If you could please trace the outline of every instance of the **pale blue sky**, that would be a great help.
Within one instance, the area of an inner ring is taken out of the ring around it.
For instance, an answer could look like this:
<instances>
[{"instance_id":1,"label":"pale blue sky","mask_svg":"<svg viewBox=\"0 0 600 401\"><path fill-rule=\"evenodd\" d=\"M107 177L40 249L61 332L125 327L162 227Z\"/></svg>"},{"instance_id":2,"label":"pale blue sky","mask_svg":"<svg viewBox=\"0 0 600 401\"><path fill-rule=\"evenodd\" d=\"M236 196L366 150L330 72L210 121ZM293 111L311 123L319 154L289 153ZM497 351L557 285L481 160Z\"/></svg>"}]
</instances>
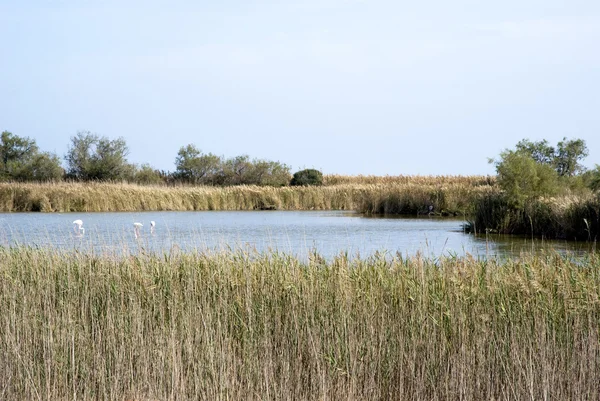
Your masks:
<instances>
[{"instance_id":1,"label":"pale blue sky","mask_svg":"<svg viewBox=\"0 0 600 401\"><path fill-rule=\"evenodd\" d=\"M129 161L172 171L178 148L192 142L204 151L230 157L242 154L286 163L296 170L307 167L320 169L327 174L494 174L494 169L486 161L525 138L557 142L564 137L586 139L590 154L584 164L592 168L600 159L600 0L411 1L347 0L269 1L141 1L93 0L0 1L0 129L36 139L41 148L64 155L71 137L79 130L88 130L113 138L124 136L131 150Z\"/></svg>"}]
</instances>

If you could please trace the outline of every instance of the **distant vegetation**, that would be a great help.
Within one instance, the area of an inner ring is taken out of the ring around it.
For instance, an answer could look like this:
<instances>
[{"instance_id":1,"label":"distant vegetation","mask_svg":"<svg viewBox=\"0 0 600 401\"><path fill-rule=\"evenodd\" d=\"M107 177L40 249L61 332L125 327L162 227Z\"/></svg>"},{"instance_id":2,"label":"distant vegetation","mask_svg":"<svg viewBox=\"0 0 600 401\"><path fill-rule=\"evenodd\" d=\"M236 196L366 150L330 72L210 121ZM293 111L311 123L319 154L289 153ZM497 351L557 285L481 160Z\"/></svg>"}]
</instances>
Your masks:
<instances>
[{"instance_id":1,"label":"distant vegetation","mask_svg":"<svg viewBox=\"0 0 600 401\"><path fill-rule=\"evenodd\" d=\"M68 212L170 210L259 210L263 209L296 210L358 210L367 213L394 213L407 214L430 213L429 206L433 206L433 214L453 214L466 215L470 213L475 200L487 193L495 191L494 187L478 184L485 181L480 178L450 177L440 177L440 184L427 183L436 181L417 177L414 183L405 183L405 177L401 177L396 184L392 179L380 184L361 184L361 177L355 177L355 183L317 186L285 186L281 187L240 185L236 186L143 186L134 184L86 183L0 183L0 211L11 212L17 211Z\"/></svg>"},{"instance_id":2,"label":"distant vegetation","mask_svg":"<svg viewBox=\"0 0 600 401\"><path fill-rule=\"evenodd\" d=\"M526 140L520 141L513 150L506 150L500 154L500 159L490 161L495 164L498 175L497 180L500 191L488 194L477 201L469 228L473 231L512 234L523 234L553 238L588 240L597 240L600 229L600 199L597 192L600 186L600 167L596 166L594 170L586 171L580 163L588 154L588 150L583 139L569 140L565 139L553 147L546 141L533 142Z\"/></svg>"},{"instance_id":3,"label":"distant vegetation","mask_svg":"<svg viewBox=\"0 0 600 401\"><path fill-rule=\"evenodd\" d=\"M294 174L290 182L290 185L295 186L306 186L323 185L323 175L320 171L313 169L306 169L295 173Z\"/></svg>"},{"instance_id":4,"label":"distant vegetation","mask_svg":"<svg viewBox=\"0 0 600 401\"><path fill-rule=\"evenodd\" d=\"M307 262L277 253L241 253L140 255L123 258L76 253L62 253L22 248L0 249L0 350L0 378L3 399L80 399L139 400L168 399L207 400L217 399L376 400L455 400L543 399L549 395L556 400L597 399L600 380L600 259L593 253L583 261L551 254L504 261L461 258L423 259L377 254L362 260L342 255L329 262L314 253Z\"/></svg>"},{"instance_id":5,"label":"distant vegetation","mask_svg":"<svg viewBox=\"0 0 600 401\"><path fill-rule=\"evenodd\" d=\"M1 160L0 181L6 181L10 180L19 181L54 181L62 179L64 174L58 156L47 152L41 152L34 141L28 138L23 138L16 136L9 132L5 131L1 133L0 142L0 156Z\"/></svg>"},{"instance_id":6,"label":"distant vegetation","mask_svg":"<svg viewBox=\"0 0 600 401\"><path fill-rule=\"evenodd\" d=\"M159 171L147 164L139 166L127 162L129 150L123 138L111 139L84 130L73 136L64 160L67 168L62 169L61 160L57 155L40 151L34 140L4 131L0 145L0 211L232 210L276 209L289 210L356 210L366 214L459 215L468 219L467 230L479 233L523 234L552 238L596 240L600 231L600 165L588 171L580 163L589 153L584 140L565 138L554 146L545 140L536 142L524 139L489 162L496 166L497 176L456 177L452 176L354 176L324 175L316 169L304 169L291 174L291 168L279 162L251 158L247 155L228 158L210 153L204 153L193 144L182 146L175 157L175 170L171 172ZM28 181L42 184L27 185Z\"/></svg>"},{"instance_id":7,"label":"distant vegetation","mask_svg":"<svg viewBox=\"0 0 600 401\"><path fill-rule=\"evenodd\" d=\"M86 131L82 131L73 136L64 160L67 168L63 169L60 158L56 155L39 151L34 140L26 137L19 137L5 130L0 146L0 155L3 161L0 181L27 182L33 181L40 182L102 182L135 183L143 185L200 185L223 186L241 185L284 186L289 185L291 178L290 167L279 162L259 159L251 159L246 155L227 158L210 153L204 154L193 144L181 147L175 158L175 172L158 171L148 164L136 165L128 162L129 149L124 138L111 139Z\"/></svg>"}]
</instances>

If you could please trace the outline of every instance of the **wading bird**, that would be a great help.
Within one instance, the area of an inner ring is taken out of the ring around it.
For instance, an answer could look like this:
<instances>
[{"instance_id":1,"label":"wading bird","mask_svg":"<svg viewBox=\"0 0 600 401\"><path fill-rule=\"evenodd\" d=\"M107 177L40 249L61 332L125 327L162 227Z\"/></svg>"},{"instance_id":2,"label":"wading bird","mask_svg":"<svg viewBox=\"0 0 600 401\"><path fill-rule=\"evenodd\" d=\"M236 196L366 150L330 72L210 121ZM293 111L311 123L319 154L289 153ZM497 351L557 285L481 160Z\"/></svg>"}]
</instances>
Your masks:
<instances>
[{"instance_id":1,"label":"wading bird","mask_svg":"<svg viewBox=\"0 0 600 401\"><path fill-rule=\"evenodd\" d=\"M151 221L150 224L151 228L150 232L151 230L151 234L154 234L155 232L155 221Z\"/></svg>"},{"instance_id":2,"label":"wading bird","mask_svg":"<svg viewBox=\"0 0 600 401\"><path fill-rule=\"evenodd\" d=\"M83 221L80 219L76 219L78 220L73 221L73 228L76 235L83 235L85 231L86 230L82 227L83 225Z\"/></svg>"},{"instance_id":3,"label":"wading bird","mask_svg":"<svg viewBox=\"0 0 600 401\"><path fill-rule=\"evenodd\" d=\"M133 223L134 227L134 234L136 239L140 237L141 235L140 230L142 226L143 228L143 224L138 222L134 222L136 223Z\"/></svg>"}]
</instances>

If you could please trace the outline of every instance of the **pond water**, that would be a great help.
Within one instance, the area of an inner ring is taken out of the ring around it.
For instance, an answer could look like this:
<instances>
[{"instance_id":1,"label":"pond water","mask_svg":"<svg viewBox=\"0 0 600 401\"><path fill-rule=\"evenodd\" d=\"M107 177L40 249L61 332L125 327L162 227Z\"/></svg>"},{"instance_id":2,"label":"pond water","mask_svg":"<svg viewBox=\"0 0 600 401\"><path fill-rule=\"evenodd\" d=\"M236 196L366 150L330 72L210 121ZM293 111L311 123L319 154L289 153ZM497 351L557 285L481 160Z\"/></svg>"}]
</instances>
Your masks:
<instances>
[{"instance_id":1,"label":"pond water","mask_svg":"<svg viewBox=\"0 0 600 401\"><path fill-rule=\"evenodd\" d=\"M581 253L595 249L595 244L536 240L504 236L476 236L462 232L463 220L428 217L423 218L369 217L353 212L329 211L204 211L198 212L76 213L6 213L0 214L0 246L22 245L46 248L69 249L114 254L128 254L142 251L169 252L175 248L185 252L230 249L251 249L259 252L273 250L296 255L303 259L314 251L328 259L345 251L350 256L368 256L377 251L410 256L419 253L429 257L472 255L476 257L511 257L526 252L537 252L544 249ZM85 231L83 236L74 230L73 222L81 218ZM143 223L137 238L134 232L134 222ZM155 231L151 232L150 221L156 221Z\"/></svg>"}]
</instances>

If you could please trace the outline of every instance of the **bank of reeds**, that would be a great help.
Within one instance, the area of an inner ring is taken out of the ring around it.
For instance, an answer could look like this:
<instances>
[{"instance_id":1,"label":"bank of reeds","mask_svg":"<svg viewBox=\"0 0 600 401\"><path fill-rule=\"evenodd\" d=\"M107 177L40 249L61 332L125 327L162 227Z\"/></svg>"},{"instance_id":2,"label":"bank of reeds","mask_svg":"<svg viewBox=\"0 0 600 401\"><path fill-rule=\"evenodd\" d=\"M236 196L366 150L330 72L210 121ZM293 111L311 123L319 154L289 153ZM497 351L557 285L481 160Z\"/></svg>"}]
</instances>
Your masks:
<instances>
[{"instance_id":1,"label":"bank of reeds","mask_svg":"<svg viewBox=\"0 0 600 401\"><path fill-rule=\"evenodd\" d=\"M371 213L391 213L412 214L428 211L428 206L433 205L435 211L463 212L472 206L475 197L494 189L487 185L475 185L466 179L463 183L440 184L412 183L347 184L306 187L272 187L242 186L220 187L206 186L190 187L141 186L132 184L79 183L34 184L30 183L0 183L0 211L9 212L41 211L46 212L152 211L170 210L179 211L208 210L247 210L268 209L291 210L355 210Z\"/></svg>"},{"instance_id":2,"label":"bank of reeds","mask_svg":"<svg viewBox=\"0 0 600 401\"><path fill-rule=\"evenodd\" d=\"M600 259L594 255L580 261L554 254L504 261L452 258L436 260L375 255L366 259L352 259L342 255L328 263L316 254L306 263L282 254L231 253L146 255L123 258L19 249L0 249L0 398L4 400L42 399L171 400L196 399L391 400L434 400L600 399Z\"/></svg>"},{"instance_id":3,"label":"bank of reeds","mask_svg":"<svg viewBox=\"0 0 600 401\"><path fill-rule=\"evenodd\" d=\"M504 234L512 234L527 235L552 239L562 239L586 241L597 241L600 233L600 202L598 198L592 195L564 196L556 198L541 198L532 200L519 208L513 207L501 193L493 193L479 198L475 205L475 211L467 229L480 233L490 232Z\"/></svg>"},{"instance_id":4,"label":"bank of reeds","mask_svg":"<svg viewBox=\"0 0 600 401\"><path fill-rule=\"evenodd\" d=\"M450 215L470 215L474 210L475 205L481 198L500 192L496 186L480 185L473 186L464 184L455 183L443 185L409 184L393 184L376 186L377 190L372 191L361 198L357 208L359 212L370 214L399 214L412 215L427 214Z\"/></svg>"},{"instance_id":5,"label":"bank of reeds","mask_svg":"<svg viewBox=\"0 0 600 401\"><path fill-rule=\"evenodd\" d=\"M473 175L469 176L445 175L432 175L428 176L414 175L381 176L369 175L357 175L353 176L341 175L323 175L323 185L346 185L350 184L355 185L406 184L433 186L454 185L471 186L494 186L496 183L496 176L487 176Z\"/></svg>"}]
</instances>

